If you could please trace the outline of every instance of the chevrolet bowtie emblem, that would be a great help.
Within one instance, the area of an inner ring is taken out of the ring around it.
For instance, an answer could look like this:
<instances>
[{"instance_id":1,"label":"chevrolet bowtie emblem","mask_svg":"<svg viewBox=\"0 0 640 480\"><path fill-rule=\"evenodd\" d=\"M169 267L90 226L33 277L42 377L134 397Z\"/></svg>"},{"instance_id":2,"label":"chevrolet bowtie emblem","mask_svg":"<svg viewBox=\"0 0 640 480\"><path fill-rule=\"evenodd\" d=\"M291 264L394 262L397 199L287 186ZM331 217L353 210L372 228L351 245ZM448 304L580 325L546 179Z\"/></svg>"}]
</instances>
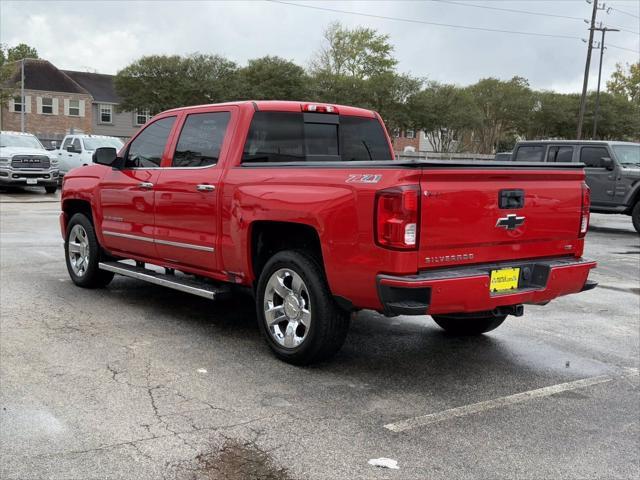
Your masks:
<instances>
[{"instance_id":1,"label":"chevrolet bowtie emblem","mask_svg":"<svg viewBox=\"0 0 640 480\"><path fill-rule=\"evenodd\" d=\"M496 227L501 228L508 230L513 230L525 223L525 217L520 217L515 214L509 214L505 217L499 218L496 224Z\"/></svg>"}]
</instances>

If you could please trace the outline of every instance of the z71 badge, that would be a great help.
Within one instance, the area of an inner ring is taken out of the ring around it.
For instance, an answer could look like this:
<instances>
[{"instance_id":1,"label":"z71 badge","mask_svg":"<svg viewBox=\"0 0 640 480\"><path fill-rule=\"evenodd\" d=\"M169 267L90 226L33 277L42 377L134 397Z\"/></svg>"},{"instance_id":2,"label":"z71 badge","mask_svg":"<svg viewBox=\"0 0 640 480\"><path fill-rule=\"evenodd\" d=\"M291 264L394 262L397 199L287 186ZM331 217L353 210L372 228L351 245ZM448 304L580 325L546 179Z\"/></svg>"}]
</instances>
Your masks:
<instances>
[{"instance_id":1,"label":"z71 badge","mask_svg":"<svg viewBox=\"0 0 640 480\"><path fill-rule=\"evenodd\" d=\"M346 183L357 183L374 184L379 182L382 178L382 174L349 174L346 180Z\"/></svg>"}]
</instances>

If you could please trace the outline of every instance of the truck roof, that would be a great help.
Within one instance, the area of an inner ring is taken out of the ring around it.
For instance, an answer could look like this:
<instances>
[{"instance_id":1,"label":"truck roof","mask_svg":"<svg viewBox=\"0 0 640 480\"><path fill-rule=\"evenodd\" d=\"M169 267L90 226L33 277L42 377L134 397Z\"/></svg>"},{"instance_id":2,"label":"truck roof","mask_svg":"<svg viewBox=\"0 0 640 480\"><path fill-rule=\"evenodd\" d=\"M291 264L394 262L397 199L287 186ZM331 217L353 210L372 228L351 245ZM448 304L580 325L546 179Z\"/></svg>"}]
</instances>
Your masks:
<instances>
[{"instance_id":1,"label":"truck roof","mask_svg":"<svg viewBox=\"0 0 640 480\"><path fill-rule=\"evenodd\" d=\"M73 134L66 134L65 137L74 136L72 137L89 138L119 138L117 137L102 135L100 135L79 133L75 133Z\"/></svg>"},{"instance_id":2,"label":"truck roof","mask_svg":"<svg viewBox=\"0 0 640 480\"><path fill-rule=\"evenodd\" d=\"M257 111L301 112L304 105L312 104L317 105L330 105L335 108L341 115L360 116L374 118L376 115L374 111L356 107L320 102L296 101L268 100L248 100L246 101L240 101L211 104L174 108L165 112L175 112L186 111L205 107L232 106L244 106L249 105Z\"/></svg>"},{"instance_id":3,"label":"truck roof","mask_svg":"<svg viewBox=\"0 0 640 480\"><path fill-rule=\"evenodd\" d=\"M611 144L609 145L617 144L640 145L640 143L634 142L621 141L599 140L525 140L523 141L519 141L517 145L535 145L539 144L541 145L552 144L556 145L560 144L575 145L598 145Z\"/></svg>"},{"instance_id":4,"label":"truck roof","mask_svg":"<svg viewBox=\"0 0 640 480\"><path fill-rule=\"evenodd\" d=\"M26 136L35 136L32 134L27 132L9 131L2 130L0 133L7 135Z\"/></svg>"}]
</instances>

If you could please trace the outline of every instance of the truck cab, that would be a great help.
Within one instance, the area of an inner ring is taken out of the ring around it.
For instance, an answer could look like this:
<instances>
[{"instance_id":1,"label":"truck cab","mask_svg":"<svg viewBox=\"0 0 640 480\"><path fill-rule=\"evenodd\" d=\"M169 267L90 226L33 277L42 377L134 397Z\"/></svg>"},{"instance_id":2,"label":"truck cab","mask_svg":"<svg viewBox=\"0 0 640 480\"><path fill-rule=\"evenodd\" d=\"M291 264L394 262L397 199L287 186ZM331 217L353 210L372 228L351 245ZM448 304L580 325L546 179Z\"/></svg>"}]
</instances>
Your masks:
<instances>
[{"instance_id":1,"label":"truck cab","mask_svg":"<svg viewBox=\"0 0 640 480\"><path fill-rule=\"evenodd\" d=\"M519 142L514 149L511 160L517 162L582 162L585 166L586 181L591 191L591 211L601 213L614 213L630 215L636 230L640 233L640 144L631 142L603 141L527 141Z\"/></svg>"},{"instance_id":2,"label":"truck cab","mask_svg":"<svg viewBox=\"0 0 640 480\"><path fill-rule=\"evenodd\" d=\"M65 136L59 149L55 151L60 163L60 174L64 175L74 168L91 164L94 151L98 148L105 147L112 147L118 150L125 144L119 138L115 137L97 135L77 134L74 134Z\"/></svg>"}]
</instances>

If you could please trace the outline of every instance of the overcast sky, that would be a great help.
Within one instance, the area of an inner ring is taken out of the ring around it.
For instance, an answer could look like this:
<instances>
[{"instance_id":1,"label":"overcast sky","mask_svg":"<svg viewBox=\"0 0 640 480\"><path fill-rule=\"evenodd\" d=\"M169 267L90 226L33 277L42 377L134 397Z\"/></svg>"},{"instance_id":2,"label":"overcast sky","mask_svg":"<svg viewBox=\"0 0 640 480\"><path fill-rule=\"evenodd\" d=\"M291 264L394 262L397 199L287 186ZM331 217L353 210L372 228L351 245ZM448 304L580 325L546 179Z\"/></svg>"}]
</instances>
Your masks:
<instances>
[{"instance_id":1,"label":"overcast sky","mask_svg":"<svg viewBox=\"0 0 640 480\"><path fill-rule=\"evenodd\" d=\"M34 46L40 55L61 68L114 74L139 56L151 54L186 54L195 52L220 54L243 65L248 59L269 55L277 55L306 66L313 54L321 46L323 31L330 22L337 20L348 26L367 26L389 35L401 71L432 80L467 85L489 75L505 79L518 75L528 78L534 88L576 92L581 90L586 44L578 39L588 36L587 26L581 20L499 11L477 6L519 10L580 18L590 17L592 7L583 0L485 1L455 0L459 3L440 1L290 1L303 5L438 23L576 37L572 39L528 36L451 28L313 9L265 1L213 2L108 2L90 1L60 2L17 2L2 0L0 4L0 43L10 46L23 42ZM605 5L613 8L608 14L601 10L597 16L606 26L620 27L635 33L623 32L608 34L602 78L607 79L617 63L638 61L640 46L640 0L608 0ZM595 51L591 71L590 88L595 88L599 52ZM615 49L613 45L632 50Z\"/></svg>"}]
</instances>

